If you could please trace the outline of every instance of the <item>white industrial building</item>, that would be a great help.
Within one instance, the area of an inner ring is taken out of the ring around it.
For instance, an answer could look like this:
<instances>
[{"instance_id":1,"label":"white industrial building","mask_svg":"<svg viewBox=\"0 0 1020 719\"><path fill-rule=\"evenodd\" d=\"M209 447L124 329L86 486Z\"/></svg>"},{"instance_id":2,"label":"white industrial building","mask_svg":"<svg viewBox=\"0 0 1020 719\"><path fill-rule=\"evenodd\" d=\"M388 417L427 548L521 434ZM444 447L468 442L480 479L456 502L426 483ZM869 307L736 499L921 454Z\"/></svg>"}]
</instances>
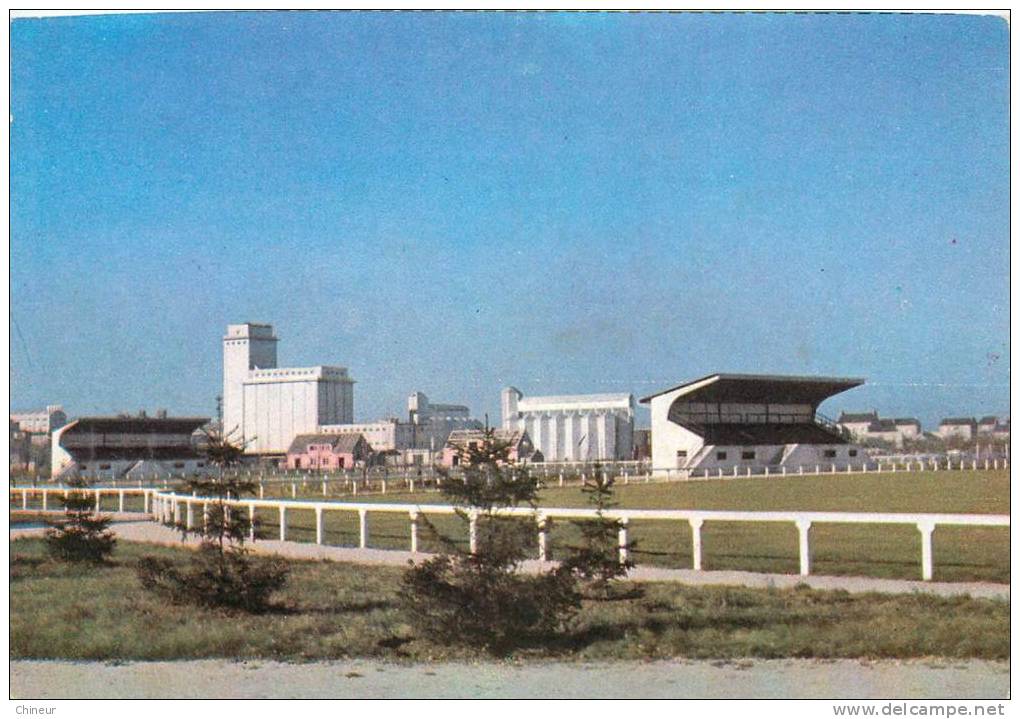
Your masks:
<instances>
[{"instance_id":1,"label":"white industrial building","mask_svg":"<svg viewBox=\"0 0 1020 719\"><path fill-rule=\"evenodd\" d=\"M396 418L389 418L373 422L349 423L320 426L320 432L328 434L358 433L364 436L375 452L395 452L408 464L427 462L441 453L452 431L482 429L484 424L470 417L470 410L466 405L433 404L423 392L413 392L408 399L408 421L402 421Z\"/></svg>"},{"instance_id":2,"label":"white industrial building","mask_svg":"<svg viewBox=\"0 0 1020 719\"><path fill-rule=\"evenodd\" d=\"M247 454L284 455L297 435L318 432L321 426L349 423L353 420L353 381L344 367L326 366L277 368L277 341L272 326L267 324L244 323L229 325L223 340L223 431L230 440L243 445Z\"/></svg>"},{"instance_id":3,"label":"white industrial building","mask_svg":"<svg viewBox=\"0 0 1020 719\"><path fill-rule=\"evenodd\" d=\"M525 397L517 388L507 387L501 393L502 429L527 432L535 448L547 462L562 461L598 461L629 460L633 457L634 399L630 394L609 394Z\"/></svg>"},{"instance_id":4,"label":"white industrial building","mask_svg":"<svg viewBox=\"0 0 1020 719\"><path fill-rule=\"evenodd\" d=\"M780 470L784 467L840 466L865 460L862 450L848 441L840 430L817 414L818 405L829 397L862 384L862 379L729 374L714 374L644 397L640 401L651 405L652 469L656 476L690 476L694 471Z\"/></svg>"}]
</instances>

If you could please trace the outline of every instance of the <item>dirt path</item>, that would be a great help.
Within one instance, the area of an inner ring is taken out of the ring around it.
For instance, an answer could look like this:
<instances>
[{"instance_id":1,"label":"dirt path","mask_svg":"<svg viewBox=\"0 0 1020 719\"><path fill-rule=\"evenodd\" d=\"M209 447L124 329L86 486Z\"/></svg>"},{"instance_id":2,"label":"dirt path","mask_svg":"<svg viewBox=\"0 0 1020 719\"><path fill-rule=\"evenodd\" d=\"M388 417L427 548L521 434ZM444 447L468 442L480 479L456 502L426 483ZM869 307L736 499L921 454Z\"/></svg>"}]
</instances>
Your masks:
<instances>
[{"instance_id":1,"label":"dirt path","mask_svg":"<svg viewBox=\"0 0 1020 719\"><path fill-rule=\"evenodd\" d=\"M1008 662L882 661L747 660L736 662L628 662L591 664L537 663L520 666L492 663L403 665L369 661L325 662L301 664L206 660L120 664L22 661L10 662L11 697L17 699L93 698L719 698L911 698L996 699L1009 697L1009 666Z\"/></svg>"},{"instance_id":2,"label":"dirt path","mask_svg":"<svg viewBox=\"0 0 1020 719\"><path fill-rule=\"evenodd\" d=\"M758 588L790 588L803 583L820 590L843 590L856 593L870 592L899 593L925 592L941 596L969 595L973 597L1010 600L1010 585L975 582L929 582L861 577L811 576L760 573L741 571L700 571L639 566L629 572L628 579L635 581L673 581L691 585L725 585ZM309 560L324 559L368 565L385 565L406 566L409 559L423 560L429 555L396 550L364 549L273 540L261 540L250 545L256 552ZM151 521L120 521L112 527L122 540L176 546L183 544L179 533L170 528ZM10 538L42 535L42 528L11 529ZM544 566L538 561L525 562L525 571L536 571ZM200 540L191 536L185 545L195 545Z\"/></svg>"}]
</instances>

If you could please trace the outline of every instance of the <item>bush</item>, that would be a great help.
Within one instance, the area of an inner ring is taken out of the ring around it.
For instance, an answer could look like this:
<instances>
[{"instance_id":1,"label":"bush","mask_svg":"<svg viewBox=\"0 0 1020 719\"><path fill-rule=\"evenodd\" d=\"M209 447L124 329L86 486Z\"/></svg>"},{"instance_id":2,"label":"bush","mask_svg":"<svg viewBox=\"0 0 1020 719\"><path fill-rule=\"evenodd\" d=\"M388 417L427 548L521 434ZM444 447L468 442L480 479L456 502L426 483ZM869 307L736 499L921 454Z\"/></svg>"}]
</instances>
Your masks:
<instances>
[{"instance_id":1,"label":"bush","mask_svg":"<svg viewBox=\"0 0 1020 719\"><path fill-rule=\"evenodd\" d=\"M46 532L47 549L51 556L62 561L77 563L103 564L107 561L116 544L116 538L108 528L111 521L111 517L101 515L95 512L93 500L87 492L88 483L78 476L67 483L71 489L63 502L66 513L62 519L52 521Z\"/></svg>"},{"instance_id":2,"label":"bush","mask_svg":"<svg viewBox=\"0 0 1020 719\"><path fill-rule=\"evenodd\" d=\"M463 508L458 514L465 523L477 516L477 550L473 553L463 551L452 539L443 536L425 518L426 527L444 543L445 551L438 556L408 569L403 579L400 599L412 625L431 639L443 644L456 643L481 647L496 655L558 631L581 604L573 573L559 569L536 575L521 574L520 568L535 537L536 528L534 515L526 521L501 515L501 510L522 505L536 507L538 482L525 467L508 462L509 446L496 440L493 431L487 430L482 441L462 452L463 477L444 476L440 490L453 503Z\"/></svg>"},{"instance_id":3,"label":"bush","mask_svg":"<svg viewBox=\"0 0 1020 719\"><path fill-rule=\"evenodd\" d=\"M286 584L288 570L280 559L256 560L246 554L233 551L222 551L210 544L202 544L186 567L164 558L149 556L141 558L137 569L140 582L144 588L161 594L175 604L188 604L212 608L226 608L258 613L270 608L270 596Z\"/></svg>"},{"instance_id":4,"label":"bush","mask_svg":"<svg viewBox=\"0 0 1020 719\"><path fill-rule=\"evenodd\" d=\"M259 536L259 529L244 512L227 504L227 500L255 493L255 485L236 476L224 476L223 468L240 461L241 450L219 435L207 434L203 443L203 451L208 460L220 469L216 478L195 478L186 484L185 491L193 492L209 501L209 511L198 529L189 529L182 525L176 526L184 538L193 533L201 536L201 545L184 568L167 560L150 556L142 558L137 567L137 574L143 587L164 596L173 603L184 603L213 608L224 608L256 613L271 609L271 595L286 584L288 569L279 559L254 559L243 544L249 535Z\"/></svg>"},{"instance_id":5,"label":"bush","mask_svg":"<svg viewBox=\"0 0 1020 719\"><path fill-rule=\"evenodd\" d=\"M405 575L402 593L403 603L413 626L434 641L477 646L497 655L556 633L579 604L574 582L569 574L557 571L534 575L527 575L492 567L485 567L465 557L441 555L412 568Z\"/></svg>"}]
</instances>

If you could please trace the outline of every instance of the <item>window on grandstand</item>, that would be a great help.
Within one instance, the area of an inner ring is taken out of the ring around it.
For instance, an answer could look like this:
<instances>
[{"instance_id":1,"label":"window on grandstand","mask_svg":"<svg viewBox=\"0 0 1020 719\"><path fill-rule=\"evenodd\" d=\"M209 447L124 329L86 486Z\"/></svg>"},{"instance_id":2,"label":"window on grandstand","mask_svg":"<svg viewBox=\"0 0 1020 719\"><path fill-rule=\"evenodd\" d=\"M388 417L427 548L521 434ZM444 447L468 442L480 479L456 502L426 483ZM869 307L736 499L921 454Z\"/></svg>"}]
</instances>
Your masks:
<instances>
[{"instance_id":1,"label":"window on grandstand","mask_svg":"<svg viewBox=\"0 0 1020 719\"><path fill-rule=\"evenodd\" d=\"M743 460L751 460L755 459L756 455L754 451L743 451L741 455Z\"/></svg>"},{"instance_id":2,"label":"window on grandstand","mask_svg":"<svg viewBox=\"0 0 1020 719\"><path fill-rule=\"evenodd\" d=\"M726 460L727 458L727 452L725 451L717 451L716 456L717 460Z\"/></svg>"},{"instance_id":3,"label":"window on grandstand","mask_svg":"<svg viewBox=\"0 0 1020 719\"><path fill-rule=\"evenodd\" d=\"M828 449L824 451L824 456L827 458L834 458L838 455L835 449Z\"/></svg>"}]
</instances>

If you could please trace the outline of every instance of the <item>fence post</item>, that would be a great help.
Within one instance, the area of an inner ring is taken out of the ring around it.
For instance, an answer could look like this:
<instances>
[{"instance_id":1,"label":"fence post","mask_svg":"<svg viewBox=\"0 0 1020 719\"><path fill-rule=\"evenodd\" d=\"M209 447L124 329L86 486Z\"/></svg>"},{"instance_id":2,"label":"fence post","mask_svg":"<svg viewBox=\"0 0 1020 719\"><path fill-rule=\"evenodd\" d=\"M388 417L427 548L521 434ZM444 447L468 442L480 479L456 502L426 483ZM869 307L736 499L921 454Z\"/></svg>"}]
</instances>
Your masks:
<instances>
[{"instance_id":1,"label":"fence post","mask_svg":"<svg viewBox=\"0 0 1020 719\"><path fill-rule=\"evenodd\" d=\"M387 492L387 483L385 478L381 480L381 490L382 494L386 494Z\"/></svg>"},{"instance_id":2,"label":"fence post","mask_svg":"<svg viewBox=\"0 0 1020 719\"><path fill-rule=\"evenodd\" d=\"M810 573L810 564L811 566L809 539L810 531L812 523L807 520L797 520L796 524L799 536L799 552L800 574L807 577Z\"/></svg>"},{"instance_id":3,"label":"fence post","mask_svg":"<svg viewBox=\"0 0 1020 719\"><path fill-rule=\"evenodd\" d=\"M409 480L409 490L412 494L415 490L415 482L414 477L410 477Z\"/></svg>"},{"instance_id":4,"label":"fence post","mask_svg":"<svg viewBox=\"0 0 1020 719\"><path fill-rule=\"evenodd\" d=\"M539 532L538 535L538 545L539 561L544 562L548 561L548 544L547 521L546 517L539 515L537 519Z\"/></svg>"},{"instance_id":5,"label":"fence post","mask_svg":"<svg viewBox=\"0 0 1020 719\"><path fill-rule=\"evenodd\" d=\"M296 498L296 483L292 482L291 484L291 488L292 498Z\"/></svg>"},{"instance_id":6,"label":"fence post","mask_svg":"<svg viewBox=\"0 0 1020 719\"><path fill-rule=\"evenodd\" d=\"M478 515L477 511L471 511L469 518L469 550L471 554L477 554L477 525Z\"/></svg>"},{"instance_id":7,"label":"fence post","mask_svg":"<svg viewBox=\"0 0 1020 719\"><path fill-rule=\"evenodd\" d=\"M47 511L47 504L48 492L45 488L42 491L42 507L43 511Z\"/></svg>"},{"instance_id":8,"label":"fence post","mask_svg":"<svg viewBox=\"0 0 1020 719\"><path fill-rule=\"evenodd\" d=\"M409 513L410 521L410 551L414 554L418 553L418 523L419 515L417 511L412 511Z\"/></svg>"},{"instance_id":9,"label":"fence post","mask_svg":"<svg viewBox=\"0 0 1020 719\"><path fill-rule=\"evenodd\" d=\"M692 568L696 571L702 571L702 538L701 531L704 520L700 518L692 518L688 520L692 533Z\"/></svg>"},{"instance_id":10,"label":"fence post","mask_svg":"<svg viewBox=\"0 0 1020 719\"><path fill-rule=\"evenodd\" d=\"M260 499L264 499L264 486L265 485L260 482L259 487L259 497Z\"/></svg>"},{"instance_id":11,"label":"fence post","mask_svg":"<svg viewBox=\"0 0 1020 719\"><path fill-rule=\"evenodd\" d=\"M27 509L28 503L28 491L23 489L21 492L22 498L22 508L23 510ZM98 497L98 490L97 495ZM98 512L98 506L97 509Z\"/></svg>"},{"instance_id":12,"label":"fence post","mask_svg":"<svg viewBox=\"0 0 1020 719\"><path fill-rule=\"evenodd\" d=\"M931 581L933 576L932 540L932 536L935 526L933 522L920 522L916 525L921 534L922 562L922 581Z\"/></svg>"},{"instance_id":13,"label":"fence post","mask_svg":"<svg viewBox=\"0 0 1020 719\"><path fill-rule=\"evenodd\" d=\"M249 535L250 541L254 542L256 538L256 511L254 503L249 503L248 507L249 517L248 516L249 524Z\"/></svg>"},{"instance_id":14,"label":"fence post","mask_svg":"<svg viewBox=\"0 0 1020 719\"><path fill-rule=\"evenodd\" d=\"M189 500L185 500L186 512L186 529L191 530L194 524L194 507L193 502Z\"/></svg>"},{"instance_id":15,"label":"fence post","mask_svg":"<svg viewBox=\"0 0 1020 719\"><path fill-rule=\"evenodd\" d=\"M124 512L124 506L125 494L123 489L118 491L118 512Z\"/></svg>"},{"instance_id":16,"label":"fence post","mask_svg":"<svg viewBox=\"0 0 1020 719\"><path fill-rule=\"evenodd\" d=\"M358 510L359 516L359 547L363 549L367 548L368 534L367 510L363 509Z\"/></svg>"},{"instance_id":17,"label":"fence post","mask_svg":"<svg viewBox=\"0 0 1020 719\"><path fill-rule=\"evenodd\" d=\"M321 506L317 506L315 509L316 527L316 544L321 545L323 542L323 510Z\"/></svg>"},{"instance_id":18,"label":"fence post","mask_svg":"<svg viewBox=\"0 0 1020 719\"><path fill-rule=\"evenodd\" d=\"M286 506L281 503L278 508L279 514L279 537L280 541L286 541Z\"/></svg>"},{"instance_id":19,"label":"fence post","mask_svg":"<svg viewBox=\"0 0 1020 719\"><path fill-rule=\"evenodd\" d=\"M628 558L628 539L627 528L629 523L629 519L625 517L619 520L620 527L618 533L619 560L621 564L627 562Z\"/></svg>"},{"instance_id":20,"label":"fence post","mask_svg":"<svg viewBox=\"0 0 1020 719\"><path fill-rule=\"evenodd\" d=\"M98 488L95 491L95 511L97 514L100 510L101 502L101 492ZM27 506L27 492L23 493L25 500L25 506Z\"/></svg>"},{"instance_id":21,"label":"fence post","mask_svg":"<svg viewBox=\"0 0 1020 719\"><path fill-rule=\"evenodd\" d=\"M209 516L209 502L203 502L203 533L208 532Z\"/></svg>"},{"instance_id":22,"label":"fence post","mask_svg":"<svg viewBox=\"0 0 1020 719\"><path fill-rule=\"evenodd\" d=\"M560 471L559 474L559 486L562 487L564 486L564 477L562 471Z\"/></svg>"}]
</instances>

